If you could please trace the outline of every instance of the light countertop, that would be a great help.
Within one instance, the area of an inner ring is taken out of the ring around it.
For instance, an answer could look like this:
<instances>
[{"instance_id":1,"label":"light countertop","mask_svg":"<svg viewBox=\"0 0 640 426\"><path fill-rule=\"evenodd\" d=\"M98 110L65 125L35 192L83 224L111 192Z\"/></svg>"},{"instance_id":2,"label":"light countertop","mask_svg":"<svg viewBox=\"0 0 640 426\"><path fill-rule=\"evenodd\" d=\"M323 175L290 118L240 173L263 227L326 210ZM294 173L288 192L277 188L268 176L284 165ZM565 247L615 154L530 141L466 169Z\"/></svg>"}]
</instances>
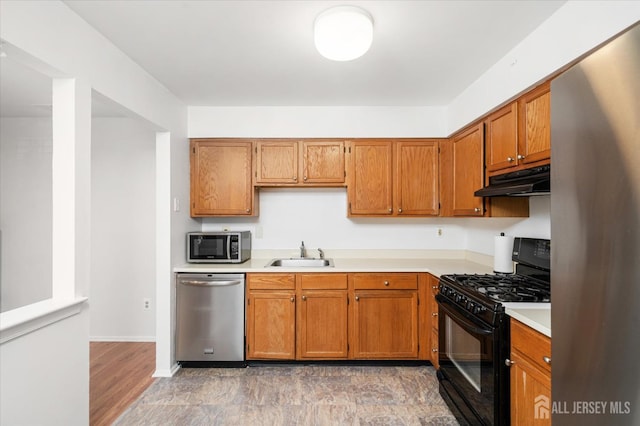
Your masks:
<instances>
[{"instance_id":1,"label":"light countertop","mask_svg":"<svg viewBox=\"0 0 640 426\"><path fill-rule=\"evenodd\" d=\"M426 272L438 276L446 274L479 274L492 273L492 267L487 265L463 259L436 259L430 258L422 259L418 258L408 259L386 258L333 258L334 267L264 267L272 258L253 258L241 264L185 264L174 268L174 272L179 273L305 273L341 273L364 272Z\"/></svg>"},{"instance_id":2,"label":"light countertop","mask_svg":"<svg viewBox=\"0 0 640 426\"><path fill-rule=\"evenodd\" d=\"M505 310L508 315L515 319L545 335L551 337L551 303L505 303Z\"/></svg>"}]
</instances>

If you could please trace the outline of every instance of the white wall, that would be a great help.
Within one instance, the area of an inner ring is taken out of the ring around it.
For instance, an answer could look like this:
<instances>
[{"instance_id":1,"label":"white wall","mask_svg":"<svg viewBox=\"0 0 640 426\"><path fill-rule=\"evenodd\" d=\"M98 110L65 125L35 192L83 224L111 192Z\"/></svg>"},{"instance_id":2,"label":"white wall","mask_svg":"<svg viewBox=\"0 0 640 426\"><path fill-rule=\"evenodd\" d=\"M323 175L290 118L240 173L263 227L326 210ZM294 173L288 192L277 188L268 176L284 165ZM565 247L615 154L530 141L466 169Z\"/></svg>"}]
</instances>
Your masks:
<instances>
[{"instance_id":1,"label":"white wall","mask_svg":"<svg viewBox=\"0 0 640 426\"><path fill-rule=\"evenodd\" d=\"M52 293L52 122L49 118L0 118L0 213L1 247L0 311L4 312L22 306L50 298Z\"/></svg>"},{"instance_id":2,"label":"white wall","mask_svg":"<svg viewBox=\"0 0 640 426\"><path fill-rule=\"evenodd\" d=\"M79 426L89 424L89 376L83 373L89 369L89 346L86 340L77 337L88 335L88 313L86 307L83 312L35 331L20 338L3 343L0 347L0 424L9 426L18 425L70 425Z\"/></svg>"},{"instance_id":3,"label":"white wall","mask_svg":"<svg viewBox=\"0 0 640 426\"><path fill-rule=\"evenodd\" d=\"M435 107L259 107L209 107L189 106L188 131L190 138L201 137L426 137L446 137L445 108Z\"/></svg>"},{"instance_id":4,"label":"white wall","mask_svg":"<svg viewBox=\"0 0 640 426\"><path fill-rule=\"evenodd\" d=\"M561 8L465 90L448 106L448 132L452 133L470 123L487 112L547 78L594 48L640 20L640 1L568 1Z\"/></svg>"},{"instance_id":5,"label":"white wall","mask_svg":"<svg viewBox=\"0 0 640 426\"><path fill-rule=\"evenodd\" d=\"M155 217L153 213L155 206L155 132L138 120L127 118L93 118L92 123L92 171L91 264L90 339L98 341L155 341ZM151 300L151 309L143 310L143 299Z\"/></svg>"}]
</instances>

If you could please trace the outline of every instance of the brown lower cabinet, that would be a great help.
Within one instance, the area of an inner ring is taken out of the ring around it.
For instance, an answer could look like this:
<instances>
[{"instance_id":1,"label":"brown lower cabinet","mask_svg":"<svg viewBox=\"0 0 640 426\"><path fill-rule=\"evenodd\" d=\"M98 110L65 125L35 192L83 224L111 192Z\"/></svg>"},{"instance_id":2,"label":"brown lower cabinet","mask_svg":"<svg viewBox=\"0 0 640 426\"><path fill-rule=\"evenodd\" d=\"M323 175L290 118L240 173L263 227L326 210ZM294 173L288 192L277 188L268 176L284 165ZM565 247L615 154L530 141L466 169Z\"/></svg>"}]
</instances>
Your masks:
<instances>
[{"instance_id":1,"label":"brown lower cabinet","mask_svg":"<svg viewBox=\"0 0 640 426\"><path fill-rule=\"evenodd\" d=\"M510 357L511 365L510 369L511 389L511 424L515 426L540 425L551 425L551 342L549 338L516 320L511 319L511 353Z\"/></svg>"},{"instance_id":2,"label":"brown lower cabinet","mask_svg":"<svg viewBox=\"0 0 640 426\"><path fill-rule=\"evenodd\" d=\"M418 359L418 273L368 274L319 273L299 274L260 273L247 275L247 317L246 326L247 344L246 353L249 360L328 359Z\"/></svg>"}]
</instances>

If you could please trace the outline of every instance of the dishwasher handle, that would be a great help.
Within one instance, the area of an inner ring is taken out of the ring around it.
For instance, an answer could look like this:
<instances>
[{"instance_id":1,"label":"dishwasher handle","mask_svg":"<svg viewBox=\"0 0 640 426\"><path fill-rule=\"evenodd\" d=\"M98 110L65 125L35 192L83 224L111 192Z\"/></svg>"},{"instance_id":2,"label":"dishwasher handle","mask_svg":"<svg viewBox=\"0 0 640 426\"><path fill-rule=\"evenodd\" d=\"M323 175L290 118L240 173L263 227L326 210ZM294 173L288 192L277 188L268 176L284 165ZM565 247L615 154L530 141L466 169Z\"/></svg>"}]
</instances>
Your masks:
<instances>
[{"instance_id":1,"label":"dishwasher handle","mask_svg":"<svg viewBox=\"0 0 640 426\"><path fill-rule=\"evenodd\" d=\"M179 284L191 286L204 287L217 287L239 285L244 282L241 280L180 280Z\"/></svg>"}]
</instances>

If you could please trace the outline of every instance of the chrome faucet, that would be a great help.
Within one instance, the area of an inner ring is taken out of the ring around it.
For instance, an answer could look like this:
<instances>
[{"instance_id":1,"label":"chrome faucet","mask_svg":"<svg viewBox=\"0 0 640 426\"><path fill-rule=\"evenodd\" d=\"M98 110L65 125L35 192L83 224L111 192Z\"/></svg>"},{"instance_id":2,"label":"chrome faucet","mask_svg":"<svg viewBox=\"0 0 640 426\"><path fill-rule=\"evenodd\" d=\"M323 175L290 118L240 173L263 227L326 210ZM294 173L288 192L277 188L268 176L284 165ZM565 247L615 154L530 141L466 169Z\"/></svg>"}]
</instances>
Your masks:
<instances>
[{"instance_id":1,"label":"chrome faucet","mask_svg":"<svg viewBox=\"0 0 640 426\"><path fill-rule=\"evenodd\" d=\"M324 259L325 255L324 256L324 251L320 248L316 249L318 250L320 259Z\"/></svg>"},{"instance_id":2,"label":"chrome faucet","mask_svg":"<svg viewBox=\"0 0 640 426\"><path fill-rule=\"evenodd\" d=\"M304 241L301 242L300 251L300 256L301 258L305 258L306 256L306 251L304 243Z\"/></svg>"}]
</instances>

